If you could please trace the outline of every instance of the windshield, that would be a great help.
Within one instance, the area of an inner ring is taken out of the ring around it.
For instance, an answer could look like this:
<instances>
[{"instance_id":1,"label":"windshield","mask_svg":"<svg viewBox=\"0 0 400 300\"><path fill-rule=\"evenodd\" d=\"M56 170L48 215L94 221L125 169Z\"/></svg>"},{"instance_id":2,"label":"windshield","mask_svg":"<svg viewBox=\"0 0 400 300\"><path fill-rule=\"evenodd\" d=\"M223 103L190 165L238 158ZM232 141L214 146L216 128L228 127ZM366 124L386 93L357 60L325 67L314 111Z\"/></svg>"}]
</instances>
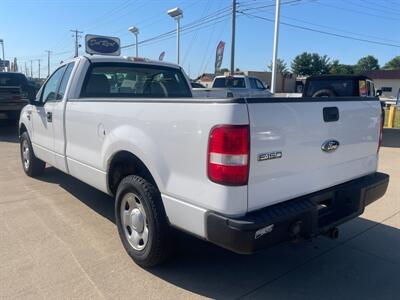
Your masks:
<instances>
[{"instance_id":1,"label":"windshield","mask_svg":"<svg viewBox=\"0 0 400 300\"><path fill-rule=\"evenodd\" d=\"M15 73L16 74L10 73L0 73L0 87L20 87L24 90L27 90L27 81L24 75Z\"/></svg>"},{"instance_id":2,"label":"windshield","mask_svg":"<svg viewBox=\"0 0 400 300\"><path fill-rule=\"evenodd\" d=\"M245 88L245 83L244 78L232 77L221 77L215 79L213 84L213 88Z\"/></svg>"}]
</instances>

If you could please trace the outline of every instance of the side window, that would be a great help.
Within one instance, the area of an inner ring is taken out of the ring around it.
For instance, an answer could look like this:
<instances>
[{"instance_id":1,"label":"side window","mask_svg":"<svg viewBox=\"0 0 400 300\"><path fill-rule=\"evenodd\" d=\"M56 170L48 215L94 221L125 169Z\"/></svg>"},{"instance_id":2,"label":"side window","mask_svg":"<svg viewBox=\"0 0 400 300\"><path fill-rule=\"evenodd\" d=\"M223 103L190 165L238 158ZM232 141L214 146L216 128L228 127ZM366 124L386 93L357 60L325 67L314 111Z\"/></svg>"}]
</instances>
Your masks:
<instances>
[{"instance_id":1,"label":"side window","mask_svg":"<svg viewBox=\"0 0 400 300\"><path fill-rule=\"evenodd\" d=\"M63 66L54 72L46 83L43 90L41 97L41 102L44 103L48 101L56 101L57 99L57 91L63 76L66 66Z\"/></svg>"},{"instance_id":2,"label":"side window","mask_svg":"<svg viewBox=\"0 0 400 300\"><path fill-rule=\"evenodd\" d=\"M66 69L61 82L57 95L57 100L62 100L64 96L67 85L72 71L74 66L74 63L69 63Z\"/></svg>"},{"instance_id":3,"label":"side window","mask_svg":"<svg viewBox=\"0 0 400 300\"><path fill-rule=\"evenodd\" d=\"M256 79L255 78L257 89L265 89L265 86L264 85L260 80Z\"/></svg>"},{"instance_id":4,"label":"side window","mask_svg":"<svg viewBox=\"0 0 400 300\"><path fill-rule=\"evenodd\" d=\"M249 78L250 85L251 89L257 89L256 80L253 78Z\"/></svg>"}]
</instances>

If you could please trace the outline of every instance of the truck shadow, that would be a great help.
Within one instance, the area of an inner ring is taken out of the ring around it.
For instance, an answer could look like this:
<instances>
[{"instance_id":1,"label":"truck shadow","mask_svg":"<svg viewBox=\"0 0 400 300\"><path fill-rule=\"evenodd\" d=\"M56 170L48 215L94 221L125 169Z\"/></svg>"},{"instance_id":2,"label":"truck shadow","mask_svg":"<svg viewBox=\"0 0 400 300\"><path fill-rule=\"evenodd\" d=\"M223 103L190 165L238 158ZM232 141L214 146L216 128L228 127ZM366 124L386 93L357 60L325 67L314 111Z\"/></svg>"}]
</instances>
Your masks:
<instances>
[{"instance_id":1,"label":"truck shadow","mask_svg":"<svg viewBox=\"0 0 400 300\"><path fill-rule=\"evenodd\" d=\"M13 120L0 120L0 142L18 143L19 142L18 135L18 126L17 121Z\"/></svg>"},{"instance_id":2,"label":"truck shadow","mask_svg":"<svg viewBox=\"0 0 400 300\"><path fill-rule=\"evenodd\" d=\"M400 129L384 128L383 133L382 147L393 147L400 148Z\"/></svg>"},{"instance_id":3,"label":"truck shadow","mask_svg":"<svg viewBox=\"0 0 400 300\"><path fill-rule=\"evenodd\" d=\"M400 230L396 228L359 217L340 227L342 236L337 240L330 240L322 236L312 241L302 241L298 243L284 243L260 253L247 256L238 255L184 233L176 232L174 242L177 249L174 257L163 265L147 271L167 282L198 295L219 299L245 298L260 299L272 298L289 299L354 299L366 298L393 299L400 291L398 280L400 273ZM40 180L58 184L69 193L97 213L114 223L114 200L101 192L53 168L47 168L45 174Z\"/></svg>"}]
</instances>

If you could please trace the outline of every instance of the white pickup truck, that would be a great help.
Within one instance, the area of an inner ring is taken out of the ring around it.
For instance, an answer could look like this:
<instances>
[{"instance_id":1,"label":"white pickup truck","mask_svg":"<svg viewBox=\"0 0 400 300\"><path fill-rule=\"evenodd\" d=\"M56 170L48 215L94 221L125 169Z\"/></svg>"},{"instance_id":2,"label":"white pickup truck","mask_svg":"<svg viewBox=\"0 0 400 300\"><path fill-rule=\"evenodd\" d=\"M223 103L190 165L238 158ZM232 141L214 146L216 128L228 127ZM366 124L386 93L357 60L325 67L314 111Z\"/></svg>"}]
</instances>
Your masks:
<instances>
[{"instance_id":1,"label":"white pickup truck","mask_svg":"<svg viewBox=\"0 0 400 300\"><path fill-rule=\"evenodd\" d=\"M382 131L381 125L381 107L377 98L263 98L201 99L192 97L189 80L180 67L176 65L139 59L101 56L83 56L64 63L49 77L37 95L22 111L19 124L22 166L27 176L39 176L48 164L114 197L116 222L123 245L131 257L141 266L148 267L161 263L170 253L173 237L171 226L185 231L235 252L247 254L290 239L308 238L323 234L336 238L338 225L361 214L365 206L381 197L386 192L389 176L377 172L378 156Z\"/></svg>"},{"instance_id":2,"label":"white pickup truck","mask_svg":"<svg viewBox=\"0 0 400 300\"><path fill-rule=\"evenodd\" d=\"M257 78L244 75L231 75L227 76L216 76L213 81L211 88L193 88L192 91L194 97L205 98L234 98L243 97L247 98L268 97L272 97L273 94L266 88L262 81Z\"/></svg>"}]
</instances>

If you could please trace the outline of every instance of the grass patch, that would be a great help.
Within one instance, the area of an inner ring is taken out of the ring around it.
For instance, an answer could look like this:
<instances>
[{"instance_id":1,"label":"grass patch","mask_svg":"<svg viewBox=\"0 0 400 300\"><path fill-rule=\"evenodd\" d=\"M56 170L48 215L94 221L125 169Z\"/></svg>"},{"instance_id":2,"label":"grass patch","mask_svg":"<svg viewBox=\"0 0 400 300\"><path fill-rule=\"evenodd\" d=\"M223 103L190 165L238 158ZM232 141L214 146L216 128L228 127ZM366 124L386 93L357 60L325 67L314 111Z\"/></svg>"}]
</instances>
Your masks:
<instances>
[{"instance_id":1,"label":"grass patch","mask_svg":"<svg viewBox=\"0 0 400 300\"><path fill-rule=\"evenodd\" d=\"M400 128L400 110L398 107L396 110L394 124L394 128ZM385 109L385 122L384 127L387 127L389 114L389 109Z\"/></svg>"}]
</instances>

